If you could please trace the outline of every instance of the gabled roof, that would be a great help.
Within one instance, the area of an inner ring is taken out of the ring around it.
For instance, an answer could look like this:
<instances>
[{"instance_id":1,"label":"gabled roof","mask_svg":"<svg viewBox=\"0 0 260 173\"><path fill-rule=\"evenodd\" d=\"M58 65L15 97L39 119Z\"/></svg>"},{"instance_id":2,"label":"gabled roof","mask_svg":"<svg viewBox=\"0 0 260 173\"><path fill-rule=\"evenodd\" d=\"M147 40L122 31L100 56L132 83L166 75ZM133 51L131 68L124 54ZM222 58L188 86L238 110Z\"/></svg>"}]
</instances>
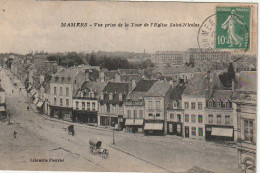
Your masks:
<instances>
[{"instance_id":1,"label":"gabled roof","mask_svg":"<svg viewBox=\"0 0 260 173\"><path fill-rule=\"evenodd\" d=\"M210 88L211 90L215 89L219 89L221 90L223 88L221 83L218 77L215 75L212 76L212 74L204 73L197 73L199 74L195 74L194 77L190 80L188 84L187 84L182 96L195 97L208 97L209 92L208 91L209 79L211 75L212 80L210 83Z\"/></svg>"},{"instance_id":2,"label":"gabled roof","mask_svg":"<svg viewBox=\"0 0 260 173\"><path fill-rule=\"evenodd\" d=\"M241 91L251 91L256 92L257 90L257 72L255 71L241 71L239 76L238 79L238 90Z\"/></svg>"},{"instance_id":3,"label":"gabled roof","mask_svg":"<svg viewBox=\"0 0 260 173\"><path fill-rule=\"evenodd\" d=\"M106 71L104 72L104 76L108 78L108 79L112 79L116 77L115 76L119 73L118 72L117 70L114 70L110 71Z\"/></svg>"},{"instance_id":4,"label":"gabled roof","mask_svg":"<svg viewBox=\"0 0 260 173\"><path fill-rule=\"evenodd\" d=\"M193 67L189 67L185 65L182 66L170 67L159 68L159 72L163 74L164 75L172 75L182 73L190 73L201 72L201 70L199 68L195 67L191 68Z\"/></svg>"},{"instance_id":5,"label":"gabled roof","mask_svg":"<svg viewBox=\"0 0 260 173\"><path fill-rule=\"evenodd\" d=\"M212 94L211 95L210 99L214 99L216 102L223 101L227 101L232 98L232 90L213 90Z\"/></svg>"},{"instance_id":6,"label":"gabled roof","mask_svg":"<svg viewBox=\"0 0 260 173\"><path fill-rule=\"evenodd\" d=\"M74 97L81 97L80 93L81 91L83 93L83 97L88 97L88 95L90 91L94 92L95 97L97 98L101 95L103 90L106 85L106 83L104 82L95 82L85 81L80 88L76 93Z\"/></svg>"},{"instance_id":7,"label":"gabled roof","mask_svg":"<svg viewBox=\"0 0 260 173\"><path fill-rule=\"evenodd\" d=\"M137 81L142 77L138 74L126 74L124 75L120 75L121 82L122 81L132 81L133 80Z\"/></svg>"},{"instance_id":8,"label":"gabled roof","mask_svg":"<svg viewBox=\"0 0 260 173\"><path fill-rule=\"evenodd\" d=\"M127 98L129 99L136 100L140 98L142 98L146 95L149 90L153 85L156 81L157 80L139 80L141 81L137 82L136 86L128 96Z\"/></svg>"},{"instance_id":9,"label":"gabled roof","mask_svg":"<svg viewBox=\"0 0 260 173\"><path fill-rule=\"evenodd\" d=\"M161 81L154 83L154 84L149 90L145 96L166 96L167 92L173 87L167 82L160 82Z\"/></svg>"},{"instance_id":10,"label":"gabled roof","mask_svg":"<svg viewBox=\"0 0 260 173\"><path fill-rule=\"evenodd\" d=\"M186 87L187 86L181 85L175 85L177 86L173 87L173 89L171 93L171 99L174 100L181 100L181 96L183 93Z\"/></svg>"},{"instance_id":11,"label":"gabled roof","mask_svg":"<svg viewBox=\"0 0 260 173\"><path fill-rule=\"evenodd\" d=\"M129 84L126 82L108 82L108 83L105 87L103 91L109 93L128 93L129 91Z\"/></svg>"},{"instance_id":12,"label":"gabled roof","mask_svg":"<svg viewBox=\"0 0 260 173\"><path fill-rule=\"evenodd\" d=\"M118 71L120 75L129 74L139 74L139 70L137 69L118 69Z\"/></svg>"},{"instance_id":13,"label":"gabled roof","mask_svg":"<svg viewBox=\"0 0 260 173\"><path fill-rule=\"evenodd\" d=\"M70 68L64 69L64 68L62 69L58 72L52 75L51 83L73 83L76 76L80 73L84 73L83 71L76 68ZM56 80L57 79L59 80Z\"/></svg>"}]
</instances>

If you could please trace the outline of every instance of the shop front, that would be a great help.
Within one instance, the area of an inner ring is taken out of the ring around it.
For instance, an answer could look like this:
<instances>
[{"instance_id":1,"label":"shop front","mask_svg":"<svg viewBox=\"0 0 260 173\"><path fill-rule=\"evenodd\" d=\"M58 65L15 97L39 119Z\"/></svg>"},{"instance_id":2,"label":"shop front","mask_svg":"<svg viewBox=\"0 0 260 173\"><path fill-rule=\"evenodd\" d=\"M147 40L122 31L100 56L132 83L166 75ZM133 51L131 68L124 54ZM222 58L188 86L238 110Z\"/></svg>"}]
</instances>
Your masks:
<instances>
[{"instance_id":1,"label":"shop front","mask_svg":"<svg viewBox=\"0 0 260 173\"><path fill-rule=\"evenodd\" d=\"M148 122L150 121L146 122L145 121L144 130L145 135L163 135L164 133L164 123L160 121L156 122Z\"/></svg>"},{"instance_id":2,"label":"shop front","mask_svg":"<svg viewBox=\"0 0 260 173\"><path fill-rule=\"evenodd\" d=\"M86 124L97 126L97 111L93 111L81 110L73 110L73 121L79 122L82 123L88 123Z\"/></svg>"},{"instance_id":3,"label":"shop front","mask_svg":"<svg viewBox=\"0 0 260 173\"><path fill-rule=\"evenodd\" d=\"M37 109L41 112L43 112L43 109L44 101L39 100L37 104L36 105Z\"/></svg>"},{"instance_id":4,"label":"shop front","mask_svg":"<svg viewBox=\"0 0 260 173\"><path fill-rule=\"evenodd\" d=\"M167 134L170 135L182 136L182 123L178 122L168 122L167 125Z\"/></svg>"},{"instance_id":5,"label":"shop front","mask_svg":"<svg viewBox=\"0 0 260 173\"><path fill-rule=\"evenodd\" d=\"M210 125L205 125L205 138L206 140L210 140L227 141L234 141L234 130L233 126L226 126Z\"/></svg>"},{"instance_id":6,"label":"shop front","mask_svg":"<svg viewBox=\"0 0 260 173\"><path fill-rule=\"evenodd\" d=\"M54 118L56 118L68 120L72 120L72 108L63 107L53 106L50 105L50 116Z\"/></svg>"},{"instance_id":7,"label":"shop front","mask_svg":"<svg viewBox=\"0 0 260 173\"><path fill-rule=\"evenodd\" d=\"M125 124L125 128L126 132L130 132L134 133L138 132L139 133L143 133L143 126L144 120L142 119L126 119Z\"/></svg>"}]
</instances>

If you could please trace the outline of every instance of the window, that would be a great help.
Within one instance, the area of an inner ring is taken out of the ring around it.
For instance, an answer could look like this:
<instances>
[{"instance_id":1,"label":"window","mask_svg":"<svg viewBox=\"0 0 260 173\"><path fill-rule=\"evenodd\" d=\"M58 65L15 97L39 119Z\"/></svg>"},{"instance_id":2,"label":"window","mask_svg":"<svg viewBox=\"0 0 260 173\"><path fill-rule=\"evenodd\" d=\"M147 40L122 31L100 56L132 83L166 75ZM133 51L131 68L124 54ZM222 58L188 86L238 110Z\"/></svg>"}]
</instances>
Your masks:
<instances>
[{"instance_id":1,"label":"window","mask_svg":"<svg viewBox=\"0 0 260 173\"><path fill-rule=\"evenodd\" d=\"M217 102L217 107L220 108L221 108L221 102Z\"/></svg>"},{"instance_id":2,"label":"window","mask_svg":"<svg viewBox=\"0 0 260 173\"><path fill-rule=\"evenodd\" d=\"M181 115L179 114L177 114L177 122L181 122Z\"/></svg>"},{"instance_id":3,"label":"window","mask_svg":"<svg viewBox=\"0 0 260 173\"><path fill-rule=\"evenodd\" d=\"M174 102L174 108L177 108L177 102Z\"/></svg>"},{"instance_id":4,"label":"window","mask_svg":"<svg viewBox=\"0 0 260 173\"><path fill-rule=\"evenodd\" d=\"M85 102L82 102L82 109L85 110Z\"/></svg>"},{"instance_id":5,"label":"window","mask_svg":"<svg viewBox=\"0 0 260 173\"><path fill-rule=\"evenodd\" d=\"M189 122L189 114L185 114L185 122Z\"/></svg>"},{"instance_id":6,"label":"window","mask_svg":"<svg viewBox=\"0 0 260 173\"><path fill-rule=\"evenodd\" d=\"M158 113L157 112L156 117L160 117L160 113Z\"/></svg>"},{"instance_id":7,"label":"window","mask_svg":"<svg viewBox=\"0 0 260 173\"><path fill-rule=\"evenodd\" d=\"M137 118L137 110L134 110L134 118Z\"/></svg>"},{"instance_id":8,"label":"window","mask_svg":"<svg viewBox=\"0 0 260 173\"><path fill-rule=\"evenodd\" d=\"M61 97L63 95L63 91L61 86L60 88L60 93Z\"/></svg>"},{"instance_id":9,"label":"window","mask_svg":"<svg viewBox=\"0 0 260 173\"><path fill-rule=\"evenodd\" d=\"M111 105L107 104L107 112L110 112L110 106Z\"/></svg>"},{"instance_id":10,"label":"window","mask_svg":"<svg viewBox=\"0 0 260 173\"><path fill-rule=\"evenodd\" d=\"M87 102L87 110L90 110L90 102Z\"/></svg>"},{"instance_id":11,"label":"window","mask_svg":"<svg viewBox=\"0 0 260 173\"><path fill-rule=\"evenodd\" d=\"M198 128L198 136L203 136L203 128Z\"/></svg>"},{"instance_id":12,"label":"window","mask_svg":"<svg viewBox=\"0 0 260 173\"><path fill-rule=\"evenodd\" d=\"M217 124L221 124L221 115L217 115Z\"/></svg>"},{"instance_id":13,"label":"window","mask_svg":"<svg viewBox=\"0 0 260 173\"><path fill-rule=\"evenodd\" d=\"M196 115L191 115L191 121L192 123L196 123Z\"/></svg>"},{"instance_id":14,"label":"window","mask_svg":"<svg viewBox=\"0 0 260 173\"><path fill-rule=\"evenodd\" d=\"M60 98L60 106L63 106L63 100L64 99Z\"/></svg>"},{"instance_id":15,"label":"window","mask_svg":"<svg viewBox=\"0 0 260 173\"><path fill-rule=\"evenodd\" d=\"M55 97L54 99L54 105L58 104L57 103L57 99Z\"/></svg>"},{"instance_id":16,"label":"window","mask_svg":"<svg viewBox=\"0 0 260 173\"><path fill-rule=\"evenodd\" d=\"M66 99L66 106L69 106L69 99Z\"/></svg>"},{"instance_id":17,"label":"window","mask_svg":"<svg viewBox=\"0 0 260 173\"><path fill-rule=\"evenodd\" d=\"M198 115L198 123L203 123L203 115Z\"/></svg>"},{"instance_id":18,"label":"window","mask_svg":"<svg viewBox=\"0 0 260 173\"><path fill-rule=\"evenodd\" d=\"M202 102L198 102L198 110L202 110Z\"/></svg>"},{"instance_id":19,"label":"window","mask_svg":"<svg viewBox=\"0 0 260 173\"><path fill-rule=\"evenodd\" d=\"M93 93L91 91L89 94L90 99L91 98L93 97Z\"/></svg>"},{"instance_id":20,"label":"window","mask_svg":"<svg viewBox=\"0 0 260 173\"><path fill-rule=\"evenodd\" d=\"M189 109L189 103L187 102L185 102L185 109Z\"/></svg>"},{"instance_id":21,"label":"window","mask_svg":"<svg viewBox=\"0 0 260 173\"><path fill-rule=\"evenodd\" d=\"M143 110L139 110L139 118L143 118Z\"/></svg>"},{"instance_id":22,"label":"window","mask_svg":"<svg viewBox=\"0 0 260 173\"><path fill-rule=\"evenodd\" d=\"M173 120L174 120L174 114L170 114L170 119Z\"/></svg>"},{"instance_id":23,"label":"window","mask_svg":"<svg viewBox=\"0 0 260 173\"><path fill-rule=\"evenodd\" d=\"M56 95L56 87L54 87L54 95Z\"/></svg>"},{"instance_id":24,"label":"window","mask_svg":"<svg viewBox=\"0 0 260 173\"><path fill-rule=\"evenodd\" d=\"M192 127L192 136L196 136L196 127Z\"/></svg>"},{"instance_id":25,"label":"window","mask_svg":"<svg viewBox=\"0 0 260 173\"><path fill-rule=\"evenodd\" d=\"M113 94L111 92L109 95L109 100L113 100Z\"/></svg>"},{"instance_id":26,"label":"window","mask_svg":"<svg viewBox=\"0 0 260 173\"><path fill-rule=\"evenodd\" d=\"M153 114L151 113L148 114L149 117L153 117Z\"/></svg>"},{"instance_id":27,"label":"window","mask_svg":"<svg viewBox=\"0 0 260 173\"><path fill-rule=\"evenodd\" d=\"M148 101L148 109L153 109L152 102L153 101Z\"/></svg>"},{"instance_id":28,"label":"window","mask_svg":"<svg viewBox=\"0 0 260 173\"><path fill-rule=\"evenodd\" d=\"M131 110L127 110L127 118L131 118Z\"/></svg>"},{"instance_id":29,"label":"window","mask_svg":"<svg viewBox=\"0 0 260 173\"><path fill-rule=\"evenodd\" d=\"M244 134L245 140L253 142L253 130L254 132L253 127L253 120L244 120Z\"/></svg>"},{"instance_id":30,"label":"window","mask_svg":"<svg viewBox=\"0 0 260 173\"><path fill-rule=\"evenodd\" d=\"M195 104L195 102L192 102L191 105L191 109L196 109Z\"/></svg>"},{"instance_id":31,"label":"window","mask_svg":"<svg viewBox=\"0 0 260 173\"><path fill-rule=\"evenodd\" d=\"M213 115L208 115L208 123L211 123L209 124L213 123Z\"/></svg>"},{"instance_id":32,"label":"window","mask_svg":"<svg viewBox=\"0 0 260 173\"><path fill-rule=\"evenodd\" d=\"M79 103L80 102L76 101L76 109L79 109Z\"/></svg>"},{"instance_id":33,"label":"window","mask_svg":"<svg viewBox=\"0 0 260 173\"><path fill-rule=\"evenodd\" d=\"M213 101L211 99L208 103L208 107L211 108L213 107Z\"/></svg>"},{"instance_id":34,"label":"window","mask_svg":"<svg viewBox=\"0 0 260 173\"><path fill-rule=\"evenodd\" d=\"M226 115L225 118L225 125L230 125L230 116Z\"/></svg>"},{"instance_id":35,"label":"window","mask_svg":"<svg viewBox=\"0 0 260 173\"><path fill-rule=\"evenodd\" d=\"M70 88L66 87L66 96L69 96L69 89Z\"/></svg>"},{"instance_id":36,"label":"window","mask_svg":"<svg viewBox=\"0 0 260 173\"><path fill-rule=\"evenodd\" d=\"M94 110L96 110L96 106L95 102L92 102L92 110L96 111Z\"/></svg>"},{"instance_id":37,"label":"window","mask_svg":"<svg viewBox=\"0 0 260 173\"><path fill-rule=\"evenodd\" d=\"M156 101L156 110L160 110L160 101Z\"/></svg>"}]
</instances>

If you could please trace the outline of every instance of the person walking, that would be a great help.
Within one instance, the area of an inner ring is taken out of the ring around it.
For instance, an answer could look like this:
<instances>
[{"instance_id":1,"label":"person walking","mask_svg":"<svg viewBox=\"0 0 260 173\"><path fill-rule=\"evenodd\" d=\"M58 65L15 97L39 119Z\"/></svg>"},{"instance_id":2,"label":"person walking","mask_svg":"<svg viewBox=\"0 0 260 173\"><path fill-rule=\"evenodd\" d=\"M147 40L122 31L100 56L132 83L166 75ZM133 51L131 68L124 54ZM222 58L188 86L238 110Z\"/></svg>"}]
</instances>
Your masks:
<instances>
[{"instance_id":1,"label":"person walking","mask_svg":"<svg viewBox=\"0 0 260 173\"><path fill-rule=\"evenodd\" d=\"M13 134L14 138L16 138L17 132L15 130Z\"/></svg>"}]
</instances>

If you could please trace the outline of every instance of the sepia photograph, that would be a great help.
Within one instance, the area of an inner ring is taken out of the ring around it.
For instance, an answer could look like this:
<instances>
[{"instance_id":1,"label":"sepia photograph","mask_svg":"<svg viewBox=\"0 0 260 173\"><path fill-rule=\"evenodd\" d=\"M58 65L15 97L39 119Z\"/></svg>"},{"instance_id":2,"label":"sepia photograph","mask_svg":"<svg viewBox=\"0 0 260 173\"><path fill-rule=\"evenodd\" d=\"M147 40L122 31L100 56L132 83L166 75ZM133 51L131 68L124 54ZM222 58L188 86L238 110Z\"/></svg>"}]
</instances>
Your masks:
<instances>
[{"instance_id":1,"label":"sepia photograph","mask_svg":"<svg viewBox=\"0 0 260 173\"><path fill-rule=\"evenodd\" d=\"M188 173L257 173L256 159L257 120L258 3L240 3L170 2L66 1L2 0L0 4L0 126L0 170L27 171L142 172Z\"/></svg>"}]
</instances>

